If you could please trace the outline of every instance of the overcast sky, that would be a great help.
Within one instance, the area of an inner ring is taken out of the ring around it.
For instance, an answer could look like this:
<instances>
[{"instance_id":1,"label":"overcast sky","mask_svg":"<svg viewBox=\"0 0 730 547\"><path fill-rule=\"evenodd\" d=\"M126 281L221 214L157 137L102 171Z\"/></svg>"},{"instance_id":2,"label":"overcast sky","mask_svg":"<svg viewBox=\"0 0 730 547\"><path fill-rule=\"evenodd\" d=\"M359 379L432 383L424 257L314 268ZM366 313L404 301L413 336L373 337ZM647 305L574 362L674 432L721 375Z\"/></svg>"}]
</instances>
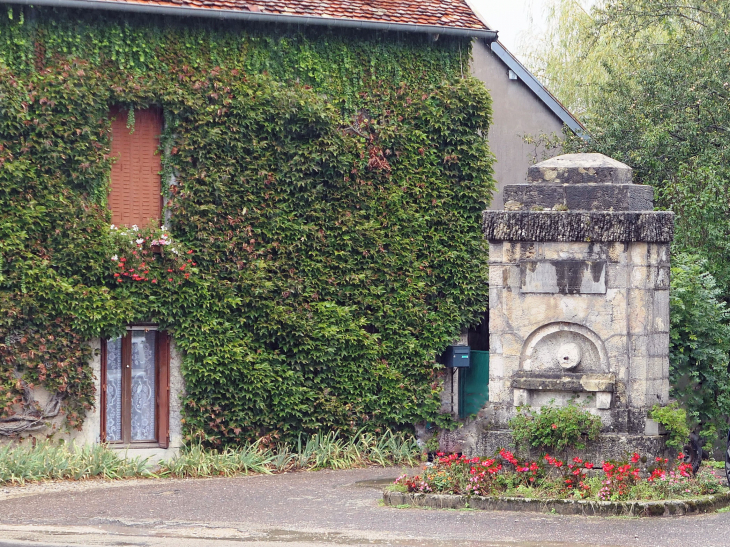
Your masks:
<instances>
[{"instance_id":1,"label":"overcast sky","mask_svg":"<svg viewBox=\"0 0 730 547\"><path fill-rule=\"evenodd\" d=\"M551 0L467 0L473 9L479 12L485 22L493 29L499 31L499 39L509 50L519 58L521 40L526 40L530 34L539 35L541 29L545 29L546 9ZM583 9L588 9L594 4L594 0L574 0L577 4L582 5Z\"/></svg>"},{"instance_id":2,"label":"overcast sky","mask_svg":"<svg viewBox=\"0 0 730 547\"><path fill-rule=\"evenodd\" d=\"M537 25L544 19L543 11L547 0L468 0L470 5L477 11L491 28L499 31L499 39L513 54L518 54L520 36L530 29L530 24Z\"/></svg>"}]
</instances>

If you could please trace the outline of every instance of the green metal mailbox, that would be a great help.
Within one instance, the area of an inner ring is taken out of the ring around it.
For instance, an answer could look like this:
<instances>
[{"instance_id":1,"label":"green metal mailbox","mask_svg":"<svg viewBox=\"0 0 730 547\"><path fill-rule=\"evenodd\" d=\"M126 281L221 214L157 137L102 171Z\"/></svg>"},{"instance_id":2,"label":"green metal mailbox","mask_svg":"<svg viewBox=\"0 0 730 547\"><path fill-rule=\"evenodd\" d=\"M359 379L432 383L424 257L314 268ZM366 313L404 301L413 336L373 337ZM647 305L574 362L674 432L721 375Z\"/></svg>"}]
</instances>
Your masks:
<instances>
[{"instance_id":1,"label":"green metal mailbox","mask_svg":"<svg viewBox=\"0 0 730 547\"><path fill-rule=\"evenodd\" d=\"M461 418L477 413L489 399L489 351L482 351L472 350L470 353L470 367L461 369L459 373L459 414Z\"/></svg>"}]
</instances>

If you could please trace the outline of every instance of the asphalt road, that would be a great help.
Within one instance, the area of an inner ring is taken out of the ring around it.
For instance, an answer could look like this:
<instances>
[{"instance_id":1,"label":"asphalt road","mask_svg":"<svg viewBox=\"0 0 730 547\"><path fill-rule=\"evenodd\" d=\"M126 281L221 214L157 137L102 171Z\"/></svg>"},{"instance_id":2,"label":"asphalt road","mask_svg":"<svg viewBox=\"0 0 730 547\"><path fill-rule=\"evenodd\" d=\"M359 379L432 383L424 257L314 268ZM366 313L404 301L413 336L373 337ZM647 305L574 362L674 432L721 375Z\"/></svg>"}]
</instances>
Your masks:
<instances>
[{"instance_id":1,"label":"asphalt road","mask_svg":"<svg viewBox=\"0 0 730 547\"><path fill-rule=\"evenodd\" d=\"M36 486L29 489L6 489L0 497L0 547L96 545L174 547L310 546L341 545L387 545L437 547L459 545L479 547L614 547L619 546L646 547L730 547L730 512L688 517L660 518L606 518L515 513L391 508L380 505L380 481L398 476L400 469L371 469L196 480L149 480L126 483L60 485L51 490Z\"/></svg>"}]
</instances>

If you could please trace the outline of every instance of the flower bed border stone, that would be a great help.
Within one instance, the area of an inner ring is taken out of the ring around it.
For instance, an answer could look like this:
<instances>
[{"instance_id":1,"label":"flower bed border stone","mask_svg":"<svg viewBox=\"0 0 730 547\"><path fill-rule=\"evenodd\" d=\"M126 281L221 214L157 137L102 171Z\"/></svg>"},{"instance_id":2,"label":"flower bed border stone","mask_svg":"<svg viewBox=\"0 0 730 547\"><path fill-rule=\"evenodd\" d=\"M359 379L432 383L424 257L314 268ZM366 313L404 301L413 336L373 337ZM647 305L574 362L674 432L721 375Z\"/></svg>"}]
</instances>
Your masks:
<instances>
[{"instance_id":1,"label":"flower bed border stone","mask_svg":"<svg viewBox=\"0 0 730 547\"><path fill-rule=\"evenodd\" d=\"M656 517L667 516L679 516L711 512L720 508L730 506L730 491L691 499L650 501L606 501L563 499L548 499L505 497L490 497L438 494L408 493L384 490L383 499L386 506L403 506L426 507L442 509L472 509L496 511L551 512L564 515Z\"/></svg>"}]
</instances>

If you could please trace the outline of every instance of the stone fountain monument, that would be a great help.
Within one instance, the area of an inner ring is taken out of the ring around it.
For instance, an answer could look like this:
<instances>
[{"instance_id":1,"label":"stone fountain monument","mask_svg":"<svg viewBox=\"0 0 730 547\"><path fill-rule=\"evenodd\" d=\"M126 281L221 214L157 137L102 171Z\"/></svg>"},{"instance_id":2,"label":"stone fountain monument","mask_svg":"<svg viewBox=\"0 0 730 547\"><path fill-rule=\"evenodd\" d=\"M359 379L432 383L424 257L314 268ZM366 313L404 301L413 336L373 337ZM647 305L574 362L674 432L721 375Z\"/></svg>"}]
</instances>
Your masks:
<instances>
[{"instance_id":1,"label":"stone fountain monument","mask_svg":"<svg viewBox=\"0 0 730 547\"><path fill-rule=\"evenodd\" d=\"M632 168L600 154L570 154L552 158L528 169L527 183L505 186L505 211L485 211L483 229L489 243L490 293L489 320L490 342L489 401L473 422L443 440L454 449L473 454L491 454L497 447L510 445L508 422L520 406L565 405L571 400L602 417L603 439L591 449L595 459L619 457L634 451L661 453L665 445L656 424L647 418L647 412L655 403L667 404L669 391L669 245L673 236L673 212L653 211L653 188L632 183Z\"/></svg>"}]
</instances>

